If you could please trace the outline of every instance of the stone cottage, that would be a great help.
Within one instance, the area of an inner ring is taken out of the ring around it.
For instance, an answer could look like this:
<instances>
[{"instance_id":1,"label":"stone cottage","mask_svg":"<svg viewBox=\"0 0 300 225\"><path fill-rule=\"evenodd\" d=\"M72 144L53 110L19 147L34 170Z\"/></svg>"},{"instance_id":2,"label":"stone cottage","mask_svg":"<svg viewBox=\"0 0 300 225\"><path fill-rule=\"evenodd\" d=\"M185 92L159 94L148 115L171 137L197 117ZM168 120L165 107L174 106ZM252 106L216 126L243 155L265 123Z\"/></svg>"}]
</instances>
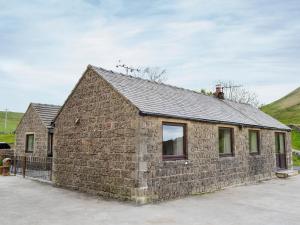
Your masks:
<instances>
[{"instance_id":1,"label":"stone cottage","mask_svg":"<svg viewBox=\"0 0 300 225\"><path fill-rule=\"evenodd\" d=\"M57 114L61 106L35 103L31 103L22 118L16 129L16 137L15 150L17 155L37 156L42 157L52 157L53 141L53 128L51 123Z\"/></svg>"},{"instance_id":2,"label":"stone cottage","mask_svg":"<svg viewBox=\"0 0 300 225\"><path fill-rule=\"evenodd\" d=\"M96 194L103 196L135 201L139 203L153 202L168 199L176 198L196 193L211 192L231 185L254 182L272 178L276 168L291 168L290 129L276 120L250 105L237 103L222 99L221 89L216 93L216 97L208 96L189 90L117 73L89 65L86 70L60 110L55 120L53 179L56 185Z\"/></svg>"}]
</instances>

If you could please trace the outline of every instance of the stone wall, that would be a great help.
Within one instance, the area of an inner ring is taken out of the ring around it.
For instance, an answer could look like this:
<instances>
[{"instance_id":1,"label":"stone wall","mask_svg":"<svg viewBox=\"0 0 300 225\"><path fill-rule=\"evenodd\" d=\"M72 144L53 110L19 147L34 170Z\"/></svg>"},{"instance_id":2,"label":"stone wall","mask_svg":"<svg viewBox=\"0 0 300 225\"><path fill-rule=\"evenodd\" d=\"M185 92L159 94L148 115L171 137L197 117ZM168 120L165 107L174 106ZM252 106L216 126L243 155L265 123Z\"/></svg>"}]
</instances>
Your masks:
<instances>
[{"instance_id":1,"label":"stone wall","mask_svg":"<svg viewBox=\"0 0 300 225\"><path fill-rule=\"evenodd\" d=\"M145 116L140 119L140 137L139 135L141 150L140 161L144 166L140 180L144 188L144 198L148 201L156 201L176 198L192 194L214 191L232 185L256 182L274 177L275 161L275 130L260 130L261 137L260 155L249 155L248 128L241 128L234 126L228 126L234 129L234 157L219 157L218 146L218 129L219 125L182 120L167 119ZM188 159L175 161L162 161L162 122L169 122L186 123L187 127L187 149ZM291 165L291 159L290 134L287 132L286 139L287 159L289 168Z\"/></svg>"},{"instance_id":2,"label":"stone wall","mask_svg":"<svg viewBox=\"0 0 300 225\"><path fill-rule=\"evenodd\" d=\"M134 195L137 184L137 141L138 111L125 98L120 95L104 80L92 70L88 69L83 76L67 100L55 122L53 158L54 158L53 171L53 180L56 185L77 190L100 195L106 197L111 197L121 199L131 199Z\"/></svg>"},{"instance_id":3,"label":"stone wall","mask_svg":"<svg viewBox=\"0 0 300 225\"><path fill-rule=\"evenodd\" d=\"M21 120L16 130L16 137L15 150L17 155L21 155L23 156L25 155L30 156L47 157L48 141L48 130L39 117L39 116L33 107L30 105L28 109ZM26 138L26 134L30 134L28 133L33 133L34 135L34 148L33 153L25 153Z\"/></svg>"},{"instance_id":4,"label":"stone wall","mask_svg":"<svg viewBox=\"0 0 300 225\"><path fill-rule=\"evenodd\" d=\"M219 157L218 146L218 129L219 125L193 121L169 119L147 116L140 116L137 109L89 67L65 103L55 122L54 136L53 163L53 180L56 185L103 196L144 203L176 198L192 194L214 191L232 185L256 182L274 177L275 161L275 130L260 129L261 138L260 155L249 155L248 128L233 126L228 126L234 129L234 157ZM169 122L185 123L187 127L187 160L167 161L162 160L162 121ZM286 134L286 144L288 165L291 166L290 134Z\"/></svg>"},{"instance_id":5,"label":"stone wall","mask_svg":"<svg viewBox=\"0 0 300 225\"><path fill-rule=\"evenodd\" d=\"M14 154L14 150L12 149L1 149L0 152L0 160L5 159L3 158L9 157L9 158L13 156Z\"/></svg>"}]
</instances>

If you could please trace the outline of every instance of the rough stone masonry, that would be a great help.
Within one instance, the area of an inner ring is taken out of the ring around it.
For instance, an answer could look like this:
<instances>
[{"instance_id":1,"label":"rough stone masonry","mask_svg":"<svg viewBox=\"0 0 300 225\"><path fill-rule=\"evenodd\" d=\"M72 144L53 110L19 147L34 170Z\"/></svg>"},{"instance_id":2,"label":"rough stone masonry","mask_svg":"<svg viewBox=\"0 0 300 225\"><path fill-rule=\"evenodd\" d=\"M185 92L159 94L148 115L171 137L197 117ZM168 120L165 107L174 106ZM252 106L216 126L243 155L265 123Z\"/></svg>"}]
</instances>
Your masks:
<instances>
[{"instance_id":1,"label":"rough stone masonry","mask_svg":"<svg viewBox=\"0 0 300 225\"><path fill-rule=\"evenodd\" d=\"M275 162L275 140L274 135L277 130L269 129L260 129L261 138L259 155L249 155L248 127L237 126L162 117L141 115L136 107L126 98L122 95L108 82L96 73L92 67L88 68L64 104L55 121L54 140L54 150L53 181L58 186L64 187L108 197L144 203L176 198L193 194L214 191L232 185L257 182L261 180L270 179L274 176ZM187 160L164 161L162 155L162 122L178 122L186 124L187 134ZM226 126L234 129L234 157L220 157L218 147L218 126ZM290 133L286 131L279 131L285 133L286 139L285 144L288 166L291 167Z\"/></svg>"},{"instance_id":2,"label":"rough stone masonry","mask_svg":"<svg viewBox=\"0 0 300 225\"><path fill-rule=\"evenodd\" d=\"M29 105L29 106L26 112L20 122L16 130L16 138L15 151L18 156L28 156L47 157L48 141L48 129L43 123L38 114L35 110L32 105ZM29 134L34 134L34 151L29 153L25 151L26 147L26 135Z\"/></svg>"}]
</instances>

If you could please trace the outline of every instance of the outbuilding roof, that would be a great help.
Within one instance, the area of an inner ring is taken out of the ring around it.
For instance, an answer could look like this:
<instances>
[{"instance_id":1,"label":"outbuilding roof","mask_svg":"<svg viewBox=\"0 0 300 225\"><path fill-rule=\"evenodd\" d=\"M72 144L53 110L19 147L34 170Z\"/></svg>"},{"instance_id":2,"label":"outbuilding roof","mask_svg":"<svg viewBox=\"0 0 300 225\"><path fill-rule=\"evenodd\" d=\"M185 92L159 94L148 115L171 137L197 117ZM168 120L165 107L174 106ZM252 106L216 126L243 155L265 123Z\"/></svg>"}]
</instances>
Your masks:
<instances>
[{"instance_id":1,"label":"outbuilding roof","mask_svg":"<svg viewBox=\"0 0 300 225\"><path fill-rule=\"evenodd\" d=\"M51 126L51 122L53 121L61 107L62 106L46 104L35 103L31 103L32 106L38 114L40 118L47 128L50 128Z\"/></svg>"},{"instance_id":2,"label":"outbuilding roof","mask_svg":"<svg viewBox=\"0 0 300 225\"><path fill-rule=\"evenodd\" d=\"M143 79L114 72L90 65L89 68L91 68L110 84L115 89L122 95L128 99L131 103L137 107L142 115L148 115L168 117L211 122L245 126L284 130L290 130L290 128L268 115L256 108L248 104L239 103L227 100L223 100L210 96L205 95L194 91Z\"/></svg>"}]
</instances>

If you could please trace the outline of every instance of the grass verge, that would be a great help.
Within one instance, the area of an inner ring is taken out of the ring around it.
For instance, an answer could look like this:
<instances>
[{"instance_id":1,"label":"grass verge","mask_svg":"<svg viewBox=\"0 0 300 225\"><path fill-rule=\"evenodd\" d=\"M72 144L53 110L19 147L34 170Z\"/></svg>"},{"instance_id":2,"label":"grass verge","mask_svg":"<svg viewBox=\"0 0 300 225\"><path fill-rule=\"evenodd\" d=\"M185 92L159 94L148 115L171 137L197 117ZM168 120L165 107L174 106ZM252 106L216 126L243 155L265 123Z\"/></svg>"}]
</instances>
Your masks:
<instances>
[{"instance_id":1,"label":"grass verge","mask_svg":"<svg viewBox=\"0 0 300 225\"><path fill-rule=\"evenodd\" d=\"M9 144L10 144L11 147L14 143L15 141L15 134L0 134L0 142L5 142Z\"/></svg>"},{"instance_id":2,"label":"grass verge","mask_svg":"<svg viewBox=\"0 0 300 225\"><path fill-rule=\"evenodd\" d=\"M300 150L300 132L293 130L292 133L292 145L293 149L295 149Z\"/></svg>"},{"instance_id":3,"label":"grass verge","mask_svg":"<svg viewBox=\"0 0 300 225\"><path fill-rule=\"evenodd\" d=\"M298 156L295 154L293 154L293 165L296 166L300 166L300 156Z\"/></svg>"}]
</instances>

